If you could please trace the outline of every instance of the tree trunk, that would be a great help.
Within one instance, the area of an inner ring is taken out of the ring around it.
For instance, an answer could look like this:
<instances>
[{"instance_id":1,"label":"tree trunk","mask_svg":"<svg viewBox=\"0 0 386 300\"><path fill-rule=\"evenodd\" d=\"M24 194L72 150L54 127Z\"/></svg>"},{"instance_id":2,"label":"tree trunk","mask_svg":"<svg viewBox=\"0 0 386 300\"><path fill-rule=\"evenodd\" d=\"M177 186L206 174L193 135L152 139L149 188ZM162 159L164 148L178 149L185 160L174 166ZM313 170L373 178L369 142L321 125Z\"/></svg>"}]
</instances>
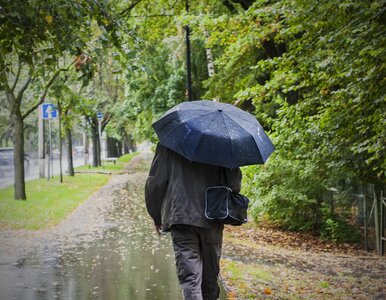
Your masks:
<instances>
[{"instance_id":1,"label":"tree trunk","mask_svg":"<svg viewBox=\"0 0 386 300\"><path fill-rule=\"evenodd\" d=\"M129 144L126 136L124 137L123 146L123 154L125 154L130 153Z\"/></svg>"},{"instance_id":2,"label":"tree trunk","mask_svg":"<svg viewBox=\"0 0 386 300\"><path fill-rule=\"evenodd\" d=\"M98 166L102 166L102 154L101 141L101 137L98 132L97 137L97 160Z\"/></svg>"},{"instance_id":3,"label":"tree trunk","mask_svg":"<svg viewBox=\"0 0 386 300\"><path fill-rule=\"evenodd\" d=\"M23 119L21 114L20 109L15 109L11 114L11 122L13 130L13 135L14 157L14 199L19 200L26 200L25 184L25 180L24 175L25 177L24 162L24 136Z\"/></svg>"},{"instance_id":4,"label":"tree trunk","mask_svg":"<svg viewBox=\"0 0 386 300\"><path fill-rule=\"evenodd\" d=\"M92 143L93 147L93 151L92 155L93 155L92 165L93 167L97 167L99 164L98 154L99 144L98 135L97 131L92 125L91 129Z\"/></svg>"},{"instance_id":5,"label":"tree trunk","mask_svg":"<svg viewBox=\"0 0 386 300\"><path fill-rule=\"evenodd\" d=\"M121 145L117 139L109 137L107 137L107 145L108 157L117 157L121 156L121 152L119 148Z\"/></svg>"},{"instance_id":6,"label":"tree trunk","mask_svg":"<svg viewBox=\"0 0 386 300\"><path fill-rule=\"evenodd\" d=\"M134 142L133 137L130 133L128 136L129 146L130 152L135 152L137 150L136 147L135 143Z\"/></svg>"},{"instance_id":7,"label":"tree trunk","mask_svg":"<svg viewBox=\"0 0 386 300\"><path fill-rule=\"evenodd\" d=\"M72 151L72 137L71 130L70 128L66 128L67 144L67 149L68 171L69 176L74 176L73 158Z\"/></svg>"},{"instance_id":8,"label":"tree trunk","mask_svg":"<svg viewBox=\"0 0 386 300\"><path fill-rule=\"evenodd\" d=\"M133 142L132 135L130 134L125 134L124 143L125 153L135 152L135 148L133 144Z\"/></svg>"},{"instance_id":9,"label":"tree trunk","mask_svg":"<svg viewBox=\"0 0 386 300\"><path fill-rule=\"evenodd\" d=\"M86 129L83 134L83 138L84 154L84 161L85 165L89 165L89 148L88 137L86 133Z\"/></svg>"},{"instance_id":10,"label":"tree trunk","mask_svg":"<svg viewBox=\"0 0 386 300\"><path fill-rule=\"evenodd\" d=\"M115 152L115 142L113 138L109 137L108 136L106 141L107 147L107 157L113 157Z\"/></svg>"},{"instance_id":11,"label":"tree trunk","mask_svg":"<svg viewBox=\"0 0 386 300\"><path fill-rule=\"evenodd\" d=\"M117 157L123 156L122 155L122 143L121 141L117 141L116 146L117 144Z\"/></svg>"},{"instance_id":12,"label":"tree trunk","mask_svg":"<svg viewBox=\"0 0 386 300\"><path fill-rule=\"evenodd\" d=\"M129 138L126 132L124 130L123 132L123 154L127 154L130 153L130 146L129 148L130 143Z\"/></svg>"}]
</instances>

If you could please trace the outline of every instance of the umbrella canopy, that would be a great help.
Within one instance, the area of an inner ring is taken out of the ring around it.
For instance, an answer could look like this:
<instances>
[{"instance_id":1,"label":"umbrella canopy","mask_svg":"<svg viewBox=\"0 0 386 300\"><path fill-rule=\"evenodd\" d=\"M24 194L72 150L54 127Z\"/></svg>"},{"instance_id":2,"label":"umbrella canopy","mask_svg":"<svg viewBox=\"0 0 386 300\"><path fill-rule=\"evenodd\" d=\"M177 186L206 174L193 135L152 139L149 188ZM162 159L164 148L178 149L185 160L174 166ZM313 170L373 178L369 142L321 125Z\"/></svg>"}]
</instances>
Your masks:
<instances>
[{"instance_id":1,"label":"umbrella canopy","mask_svg":"<svg viewBox=\"0 0 386 300\"><path fill-rule=\"evenodd\" d=\"M233 105L206 100L184 102L167 111L161 118L152 125L158 136L161 144L185 157L187 160L203 163L220 166L228 168L233 168L245 165L260 164L264 163L275 149L270 140L259 123L254 116L238 108Z\"/></svg>"}]
</instances>

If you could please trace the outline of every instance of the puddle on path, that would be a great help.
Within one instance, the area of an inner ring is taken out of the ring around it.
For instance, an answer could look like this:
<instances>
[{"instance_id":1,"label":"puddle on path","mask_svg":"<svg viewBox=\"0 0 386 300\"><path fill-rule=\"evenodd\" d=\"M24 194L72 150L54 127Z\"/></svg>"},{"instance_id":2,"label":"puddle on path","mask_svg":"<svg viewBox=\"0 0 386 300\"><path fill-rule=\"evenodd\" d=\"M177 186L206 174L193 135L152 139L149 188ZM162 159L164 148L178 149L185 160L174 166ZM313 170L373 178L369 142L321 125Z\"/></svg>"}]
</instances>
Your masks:
<instances>
[{"instance_id":1,"label":"puddle on path","mask_svg":"<svg viewBox=\"0 0 386 300\"><path fill-rule=\"evenodd\" d=\"M177 280L173 251L171 246L170 235L166 235L159 238L154 233L152 224L146 213L143 203L143 180L134 180L124 189L114 194L114 203L104 215L105 222L102 230L93 233L92 237L81 235L73 239L64 240L60 233L53 239L49 238L35 247L28 249L23 256L11 257L0 256L0 299L123 299L160 299L175 300L182 299L181 293ZM220 299L226 299L224 290L222 290Z\"/></svg>"}]
</instances>

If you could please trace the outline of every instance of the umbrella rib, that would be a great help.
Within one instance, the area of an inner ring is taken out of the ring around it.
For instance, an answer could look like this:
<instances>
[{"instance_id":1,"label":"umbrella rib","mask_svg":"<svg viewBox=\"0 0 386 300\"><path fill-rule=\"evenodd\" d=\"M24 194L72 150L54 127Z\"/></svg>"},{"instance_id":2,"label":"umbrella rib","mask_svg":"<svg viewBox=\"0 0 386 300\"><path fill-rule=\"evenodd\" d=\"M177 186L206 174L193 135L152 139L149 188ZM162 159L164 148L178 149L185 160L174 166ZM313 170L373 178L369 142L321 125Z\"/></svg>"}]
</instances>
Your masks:
<instances>
[{"instance_id":1,"label":"umbrella rib","mask_svg":"<svg viewBox=\"0 0 386 300\"><path fill-rule=\"evenodd\" d=\"M237 118L248 123L249 124L259 128L262 134L268 137L264 130L263 129L261 125L256 118L256 123L253 123L248 120L244 119L245 118L241 118L238 116L234 116ZM226 116L240 127L244 129L247 132L254 138L254 136L248 129L241 126L240 125L239 123L234 121L233 119L228 116Z\"/></svg>"},{"instance_id":2,"label":"umbrella rib","mask_svg":"<svg viewBox=\"0 0 386 300\"><path fill-rule=\"evenodd\" d=\"M255 126L258 124L260 124L256 118L252 119L254 120L252 123L252 120L247 120L249 119L244 118L238 114L235 113L231 111L226 111L226 114L228 114L239 119L248 123ZM243 111L246 113L248 112ZM256 123L253 122L257 121L256 122Z\"/></svg>"},{"instance_id":3,"label":"umbrella rib","mask_svg":"<svg viewBox=\"0 0 386 300\"><path fill-rule=\"evenodd\" d=\"M258 153L262 159L262 156L256 140L253 134L246 129L241 126L236 122L228 116L227 116L230 121L236 124L236 126L237 126L242 129L252 138L256 145L257 145ZM256 124L255 126L257 126Z\"/></svg>"},{"instance_id":4,"label":"umbrella rib","mask_svg":"<svg viewBox=\"0 0 386 300\"><path fill-rule=\"evenodd\" d=\"M198 116L185 120L184 121L184 122L175 127L174 130L177 128L178 128L183 125L187 125L186 124L187 121L191 121L207 115L213 113L213 111L209 112L209 113ZM173 132L171 131L165 135L165 139L168 139L169 135ZM185 138L184 139L185 141Z\"/></svg>"},{"instance_id":5,"label":"umbrella rib","mask_svg":"<svg viewBox=\"0 0 386 300\"><path fill-rule=\"evenodd\" d=\"M231 161L233 161L233 151L232 146L231 137L229 133L228 128L226 124L224 115L223 113L221 114L223 121L224 125L226 129L226 131L228 135L230 143L230 153ZM228 118L230 119L229 116Z\"/></svg>"},{"instance_id":6,"label":"umbrella rib","mask_svg":"<svg viewBox=\"0 0 386 300\"><path fill-rule=\"evenodd\" d=\"M195 152L202 140L202 134L199 138L198 144L197 142L195 149L194 147L194 151L192 151L192 153L196 153ZM186 139L188 135L186 135L184 139L184 143ZM194 156L193 154L192 161L193 161Z\"/></svg>"}]
</instances>

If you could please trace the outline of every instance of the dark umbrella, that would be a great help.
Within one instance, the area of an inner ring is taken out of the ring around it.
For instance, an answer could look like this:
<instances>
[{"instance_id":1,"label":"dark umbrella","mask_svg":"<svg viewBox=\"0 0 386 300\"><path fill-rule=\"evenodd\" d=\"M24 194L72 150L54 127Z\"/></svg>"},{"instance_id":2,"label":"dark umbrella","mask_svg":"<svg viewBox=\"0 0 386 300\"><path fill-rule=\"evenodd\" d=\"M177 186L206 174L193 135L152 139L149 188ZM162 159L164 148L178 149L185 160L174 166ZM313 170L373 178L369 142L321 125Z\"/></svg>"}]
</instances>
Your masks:
<instances>
[{"instance_id":1,"label":"dark umbrella","mask_svg":"<svg viewBox=\"0 0 386 300\"><path fill-rule=\"evenodd\" d=\"M270 140L259 123L254 116L230 104L221 103L205 100L200 101L184 102L167 111L161 118L152 125L158 136L161 144L185 157L187 160L231 168L233 168L245 165L260 164L264 163L275 149Z\"/></svg>"}]
</instances>

